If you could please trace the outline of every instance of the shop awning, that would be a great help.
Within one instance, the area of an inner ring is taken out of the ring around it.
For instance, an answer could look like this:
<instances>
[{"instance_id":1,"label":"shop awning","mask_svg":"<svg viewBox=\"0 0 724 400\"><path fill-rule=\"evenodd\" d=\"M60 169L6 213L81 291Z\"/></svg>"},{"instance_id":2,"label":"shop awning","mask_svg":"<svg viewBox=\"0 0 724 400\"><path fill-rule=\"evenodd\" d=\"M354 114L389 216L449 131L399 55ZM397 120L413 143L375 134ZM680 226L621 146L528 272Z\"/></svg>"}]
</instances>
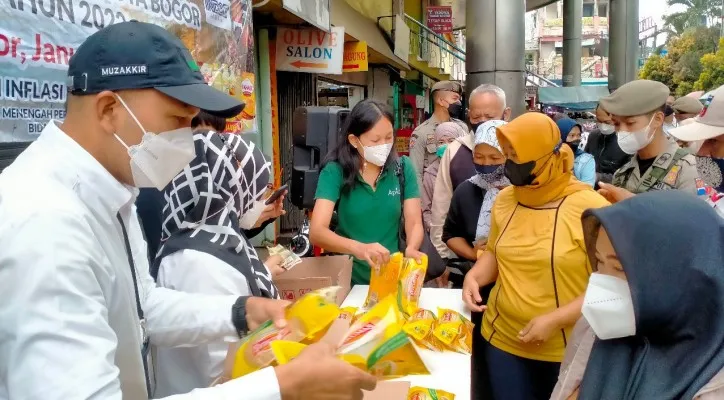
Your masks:
<instances>
[{"instance_id":1,"label":"shop awning","mask_svg":"<svg viewBox=\"0 0 724 400\"><path fill-rule=\"evenodd\" d=\"M335 26L343 26L346 34L357 40L367 42L368 49L370 53L370 63L383 62L394 66L403 70L411 70L407 62L394 55L393 51L375 21L359 13L345 1L335 1L331 7L330 14L331 24Z\"/></svg>"},{"instance_id":2,"label":"shop awning","mask_svg":"<svg viewBox=\"0 0 724 400\"><path fill-rule=\"evenodd\" d=\"M538 100L541 104L558 106L573 110L589 110L595 108L600 98L609 95L608 87L603 86L577 86L573 87L540 87L538 90L539 99Z\"/></svg>"}]
</instances>

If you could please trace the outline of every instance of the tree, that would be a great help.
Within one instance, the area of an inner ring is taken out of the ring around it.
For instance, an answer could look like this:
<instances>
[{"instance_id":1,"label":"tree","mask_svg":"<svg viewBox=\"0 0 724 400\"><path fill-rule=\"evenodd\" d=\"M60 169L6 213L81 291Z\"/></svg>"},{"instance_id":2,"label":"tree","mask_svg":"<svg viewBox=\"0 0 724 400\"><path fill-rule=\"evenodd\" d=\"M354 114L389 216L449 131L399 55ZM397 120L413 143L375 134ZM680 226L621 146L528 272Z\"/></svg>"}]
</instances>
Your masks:
<instances>
[{"instance_id":1,"label":"tree","mask_svg":"<svg viewBox=\"0 0 724 400\"><path fill-rule=\"evenodd\" d=\"M720 32L715 28L698 27L689 29L679 37L672 38L667 47L669 52L665 57L653 56L646 61L640 73L640 78L656 80L665 84L678 96L685 95L694 90L694 85L702 72L701 58L706 54L716 52Z\"/></svg>"},{"instance_id":2,"label":"tree","mask_svg":"<svg viewBox=\"0 0 724 400\"><path fill-rule=\"evenodd\" d=\"M712 25L721 18L721 0L667 0L668 7L678 5L685 6L686 10L674 13L664 16L664 28L670 32L673 36L680 36L689 28Z\"/></svg>"},{"instance_id":3,"label":"tree","mask_svg":"<svg viewBox=\"0 0 724 400\"><path fill-rule=\"evenodd\" d=\"M701 59L702 71L698 79L694 84L694 89L697 90L710 91L724 85L724 38L719 39L719 48L717 52L713 54L705 54Z\"/></svg>"}]
</instances>

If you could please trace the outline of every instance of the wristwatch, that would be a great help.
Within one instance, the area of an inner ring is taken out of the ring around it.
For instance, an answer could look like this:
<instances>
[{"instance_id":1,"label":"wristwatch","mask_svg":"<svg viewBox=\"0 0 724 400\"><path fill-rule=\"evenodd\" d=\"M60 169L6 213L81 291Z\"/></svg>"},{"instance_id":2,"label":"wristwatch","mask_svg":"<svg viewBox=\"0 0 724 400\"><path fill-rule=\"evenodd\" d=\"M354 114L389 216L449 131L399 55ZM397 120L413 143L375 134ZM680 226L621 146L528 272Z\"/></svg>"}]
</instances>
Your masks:
<instances>
[{"instance_id":1,"label":"wristwatch","mask_svg":"<svg viewBox=\"0 0 724 400\"><path fill-rule=\"evenodd\" d=\"M242 338L247 335L249 330L246 318L246 305L249 298L248 296L240 296L232 307L232 322L236 330L239 337Z\"/></svg>"}]
</instances>

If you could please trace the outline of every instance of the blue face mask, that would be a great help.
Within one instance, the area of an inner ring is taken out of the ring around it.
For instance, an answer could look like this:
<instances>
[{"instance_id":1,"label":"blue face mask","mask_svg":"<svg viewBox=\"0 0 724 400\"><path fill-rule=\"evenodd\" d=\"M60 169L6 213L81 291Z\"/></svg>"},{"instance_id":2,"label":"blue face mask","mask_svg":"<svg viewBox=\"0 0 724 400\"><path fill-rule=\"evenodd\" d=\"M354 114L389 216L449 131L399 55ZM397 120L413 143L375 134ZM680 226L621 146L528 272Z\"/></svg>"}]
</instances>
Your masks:
<instances>
[{"instance_id":1,"label":"blue face mask","mask_svg":"<svg viewBox=\"0 0 724 400\"><path fill-rule=\"evenodd\" d=\"M497 172L502 169L503 165L504 164L482 165L475 164L475 169L478 174L483 176L493 174Z\"/></svg>"},{"instance_id":2,"label":"blue face mask","mask_svg":"<svg viewBox=\"0 0 724 400\"><path fill-rule=\"evenodd\" d=\"M442 158L446 150L448 145L446 144L438 146L436 153L437 157Z\"/></svg>"}]
</instances>

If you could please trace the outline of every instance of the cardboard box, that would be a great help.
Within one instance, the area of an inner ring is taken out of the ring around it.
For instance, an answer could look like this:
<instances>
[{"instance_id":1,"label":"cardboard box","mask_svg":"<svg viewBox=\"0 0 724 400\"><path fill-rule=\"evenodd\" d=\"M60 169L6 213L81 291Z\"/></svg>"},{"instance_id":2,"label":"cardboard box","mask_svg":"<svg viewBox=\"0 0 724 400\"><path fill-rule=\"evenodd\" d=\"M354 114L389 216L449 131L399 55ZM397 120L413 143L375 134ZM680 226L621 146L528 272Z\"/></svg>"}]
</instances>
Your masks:
<instances>
[{"instance_id":1,"label":"cardboard box","mask_svg":"<svg viewBox=\"0 0 724 400\"><path fill-rule=\"evenodd\" d=\"M331 286L341 286L342 288L337 298L337 304L341 305L344 300L350 291L351 287L352 259L348 256L341 256L334 256L312 257L302 258L302 262L280 276L280 277L274 280L281 295L282 299L293 301L307 293L314 290Z\"/></svg>"}]
</instances>

